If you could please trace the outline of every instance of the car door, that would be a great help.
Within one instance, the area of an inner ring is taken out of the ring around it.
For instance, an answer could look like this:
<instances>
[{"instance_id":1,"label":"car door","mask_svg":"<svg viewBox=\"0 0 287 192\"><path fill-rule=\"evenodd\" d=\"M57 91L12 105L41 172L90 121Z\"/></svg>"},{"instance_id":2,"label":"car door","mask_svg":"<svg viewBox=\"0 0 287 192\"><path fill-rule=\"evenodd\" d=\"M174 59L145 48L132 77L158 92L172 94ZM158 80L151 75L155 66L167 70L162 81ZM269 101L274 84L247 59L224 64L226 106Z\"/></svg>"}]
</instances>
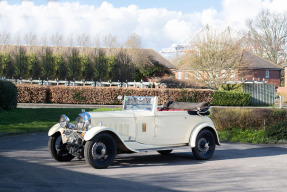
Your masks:
<instances>
[{"instance_id":1,"label":"car door","mask_svg":"<svg viewBox=\"0 0 287 192\"><path fill-rule=\"evenodd\" d=\"M168 145L181 144L186 142L186 136L190 130L188 126L188 115L187 111L157 111L155 114L155 133L154 140L153 144L162 145Z\"/></svg>"},{"instance_id":2,"label":"car door","mask_svg":"<svg viewBox=\"0 0 287 192\"><path fill-rule=\"evenodd\" d=\"M147 112L135 111L134 114L135 114L136 130L136 141L143 144L151 144L153 143L154 133L154 125L155 127L154 118L154 113L152 112Z\"/></svg>"}]
</instances>

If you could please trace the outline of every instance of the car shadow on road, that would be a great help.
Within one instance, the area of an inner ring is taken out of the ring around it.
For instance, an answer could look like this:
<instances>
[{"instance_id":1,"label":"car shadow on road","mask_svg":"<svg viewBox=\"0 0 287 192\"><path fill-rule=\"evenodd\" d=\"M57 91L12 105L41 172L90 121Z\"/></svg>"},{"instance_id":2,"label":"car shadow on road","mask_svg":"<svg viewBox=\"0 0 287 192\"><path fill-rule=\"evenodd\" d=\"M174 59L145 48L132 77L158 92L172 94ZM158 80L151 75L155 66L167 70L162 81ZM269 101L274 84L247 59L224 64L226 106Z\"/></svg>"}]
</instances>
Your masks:
<instances>
[{"instance_id":1,"label":"car shadow on road","mask_svg":"<svg viewBox=\"0 0 287 192\"><path fill-rule=\"evenodd\" d=\"M237 159L259 157L275 156L282 155L287 155L287 148L285 147L276 146L272 147L268 145L258 147L258 145L246 144L242 144L247 146L246 148L238 149L237 145L242 145L233 143L234 147L232 145L229 149L218 147L215 152L212 158L206 161L204 160L198 160L193 156L192 152L176 152L178 151L173 152L169 155L151 154L143 154L145 153L140 154L118 155L115 160L111 168L125 168L132 167L155 166L165 166L178 165L197 164L201 164L205 163L209 161L215 161ZM253 148L247 148L248 146Z\"/></svg>"},{"instance_id":2,"label":"car shadow on road","mask_svg":"<svg viewBox=\"0 0 287 192\"><path fill-rule=\"evenodd\" d=\"M142 182L110 177L97 174L100 170L95 170L90 167L92 174L68 170L63 167L59 168L59 166L50 166L39 163L34 163L8 157L0 156L0 191L39 191L43 192L58 191L68 191L72 192L77 191L95 191L99 192L114 191L157 191L161 192L168 191L177 191L168 188L163 184L160 185L156 184L151 184L146 182ZM93 170L96 171L94 175Z\"/></svg>"},{"instance_id":3,"label":"car shadow on road","mask_svg":"<svg viewBox=\"0 0 287 192\"><path fill-rule=\"evenodd\" d=\"M111 167L112 168L126 168L130 167L157 166L162 166L179 165L198 164L202 163L201 161L197 161L192 154L192 152L174 152L169 155L151 154L147 154L143 153L139 154L128 154L118 155L114 161Z\"/></svg>"}]
</instances>

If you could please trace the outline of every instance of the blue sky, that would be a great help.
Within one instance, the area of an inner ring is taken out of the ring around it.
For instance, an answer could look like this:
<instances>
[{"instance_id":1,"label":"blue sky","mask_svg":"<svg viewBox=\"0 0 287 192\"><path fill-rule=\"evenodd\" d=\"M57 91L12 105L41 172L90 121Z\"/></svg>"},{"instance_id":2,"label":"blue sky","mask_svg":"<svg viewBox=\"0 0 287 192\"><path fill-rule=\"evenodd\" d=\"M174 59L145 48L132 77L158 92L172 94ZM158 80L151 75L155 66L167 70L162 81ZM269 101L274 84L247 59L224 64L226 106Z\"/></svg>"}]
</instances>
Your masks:
<instances>
[{"instance_id":1,"label":"blue sky","mask_svg":"<svg viewBox=\"0 0 287 192\"><path fill-rule=\"evenodd\" d=\"M221 11L221 1L219 0L107 0L105 1L111 3L116 7L125 7L133 4L137 5L140 9L153 8L165 8L172 11L180 11L183 13L188 13L196 11L201 11L208 8L213 8L219 11ZM101 5L103 1L97 0L80 0L82 1L76 0L54 0L57 2L80 2L80 4L92 5L97 6L97 7ZM37 5L41 5L46 4L50 1L48 0L29 0ZM8 0L9 4L21 4L22 0Z\"/></svg>"},{"instance_id":2,"label":"blue sky","mask_svg":"<svg viewBox=\"0 0 287 192\"><path fill-rule=\"evenodd\" d=\"M15 44L15 35L19 36L23 40L25 36L30 33L37 35L37 39L36 43L40 45L44 35L49 40L53 35L58 34L63 35L65 42L69 39L73 39L76 45L78 37L84 34L90 37L89 45L94 47L96 42L102 47L104 38L109 35L115 35L121 46L133 32L137 34L142 38L142 48L149 48L159 51L187 38L200 29L207 25L211 26L212 28L221 30L229 27L236 31L246 30L246 19L252 19L264 9L270 9L271 12L287 12L287 0L132 0L108 0L104 1L94 0L83 0L79 1L69 0L56 0L53 2L46 0L32 0L28 1L14 0L0 0L0 42L2 33L10 34L10 42Z\"/></svg>"}]
</instances>

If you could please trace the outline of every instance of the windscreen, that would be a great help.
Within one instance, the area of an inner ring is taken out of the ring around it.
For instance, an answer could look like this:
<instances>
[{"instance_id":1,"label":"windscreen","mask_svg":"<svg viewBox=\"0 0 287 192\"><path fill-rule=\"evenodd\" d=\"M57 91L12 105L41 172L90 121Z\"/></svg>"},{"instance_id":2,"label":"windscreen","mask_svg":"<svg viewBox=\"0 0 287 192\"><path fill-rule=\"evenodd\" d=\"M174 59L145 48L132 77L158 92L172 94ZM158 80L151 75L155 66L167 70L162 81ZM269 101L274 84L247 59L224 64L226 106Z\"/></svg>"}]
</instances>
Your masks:
<instances>
[{"instance_id":1,"label":"windscreen","mask_svg":"<svg viewBox=\"0 0 287 192\"><path fill-rule=\"evenodd\" d=\"M154 104L155 101L155 97L137 96L125 96L124 101L124 110L135 110L148 111L152 111Z\"/></svg>"}]
</instances>

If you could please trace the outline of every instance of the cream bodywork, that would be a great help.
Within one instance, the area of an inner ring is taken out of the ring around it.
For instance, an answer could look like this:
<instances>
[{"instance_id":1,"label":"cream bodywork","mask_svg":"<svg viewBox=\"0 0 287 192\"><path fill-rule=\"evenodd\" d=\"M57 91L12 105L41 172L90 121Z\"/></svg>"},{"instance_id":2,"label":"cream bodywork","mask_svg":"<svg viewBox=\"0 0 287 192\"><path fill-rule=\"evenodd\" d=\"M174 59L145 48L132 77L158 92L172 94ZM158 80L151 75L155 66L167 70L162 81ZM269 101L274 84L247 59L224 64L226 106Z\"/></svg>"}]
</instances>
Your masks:
<instances>
[{"instance_id":1,"label":"cream bodywork","mask_svg":"<svg viewBox=\"0 0 287 192\"><path fill-rule=\"evenodd\" d=\"M213 129L216 134L217 144L220 144L216 130L211 120L207 116L193 115L189 115L187 111L157 111L157 99L152 111L141 111L137 110L123 111L97 112L89 112L91 119L91 128L86 132L84 132L84 140L87 141L92 139L96 135L102 132L106 131L114 133L130 152L135 152L153 150L157 150L172 149L181 146L188 146L195 147L196 138L201 129L208 128ZM64 129L59 126L59 124L55 124L49 131L49 136L50 136L57 132L61 132L63 143L67 141L64 134Z\"/></svg>"}]
</instances>

